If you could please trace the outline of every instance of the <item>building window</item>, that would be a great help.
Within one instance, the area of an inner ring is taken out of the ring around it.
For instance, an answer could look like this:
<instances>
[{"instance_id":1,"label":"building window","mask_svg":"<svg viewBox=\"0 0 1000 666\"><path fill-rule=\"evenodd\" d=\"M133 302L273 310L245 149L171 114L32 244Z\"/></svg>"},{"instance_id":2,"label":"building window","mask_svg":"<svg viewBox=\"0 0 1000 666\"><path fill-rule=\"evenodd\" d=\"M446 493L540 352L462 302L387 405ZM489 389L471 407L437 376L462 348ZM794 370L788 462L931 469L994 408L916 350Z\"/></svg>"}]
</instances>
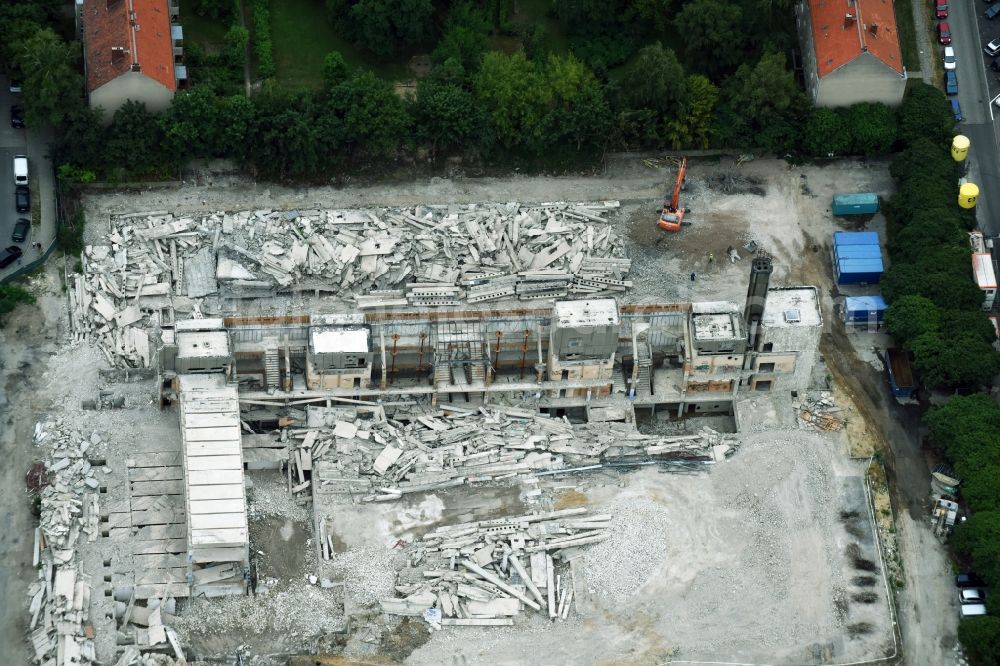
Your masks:
<instances>
[{"instance_id":1,"label":"building window","mask_svg":"<svg viewBox=\"0 0 1000 666\"><path fill-rule=\"evenodd\" d=\"M775 367L775 363L760 363L758 366L758 370L761 372L774 372Z\"/></svg>"},{"instance_id":2,"label":"building window","mask_svg":"<svg viewBox=\"0 0 1000 666\"><path fill-rule=\"evenodd\" d=\"M769 380L765 381L757 381L754 386L754 391L770 391L772 382Z\"/></svg>"},{"instance_id":3,"label":"building window","mask_svg":"<svg viewBox=\"0 0 1000 666\"><path fill-rule=\"evenodd\" d=\"M766 353L768 352L772 352L773 350L773 343L768 342L763 344L763 348L762 351Z\"/></svg>"}]
</instances>

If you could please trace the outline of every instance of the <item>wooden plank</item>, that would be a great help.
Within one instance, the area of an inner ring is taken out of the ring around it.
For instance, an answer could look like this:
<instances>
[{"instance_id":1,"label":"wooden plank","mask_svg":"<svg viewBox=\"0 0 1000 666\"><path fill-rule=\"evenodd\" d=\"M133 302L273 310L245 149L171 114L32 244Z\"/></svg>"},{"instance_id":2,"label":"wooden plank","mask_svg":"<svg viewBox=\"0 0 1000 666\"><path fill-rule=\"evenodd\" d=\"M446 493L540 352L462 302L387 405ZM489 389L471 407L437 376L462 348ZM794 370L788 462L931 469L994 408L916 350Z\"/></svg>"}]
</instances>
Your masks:
<instances>
[{"instance_id":1,"label":"wooden plank","mask_svg":"<svg viewBox=\"0 0 1000 666\"><path fill-rule=\"evenodd\" d=\"M143 511L133 512L131 515L131 525L135 527L140 527L150 525L185 524L185 514L183 508L176 508L174 509Z\"/></svg>"},{"instance_id":2,"label":"wooden plank","mask_svg":"<svg viewBox=\"0 0 1000 666\"><path fill-rule=\"evenodd\" d=\"M126 461L127 467L156 467L176 465L181 465L182 454L179 448L177 450L169 452L161 451L146 453L133 453Z\"/></svg>"},{"instance_id":3,"label":"wooden plank","mask_svg":"<svg viewBox=\"0 0 1000 666\"><path fill-rule=\"evenodd\" d=\"M165 494L170 495L177 495L182 494L184 490L182 481L178 480L172 480L168 481L138 481L130 483L132 496L157 495Z\"/></svg>"},{"instance_id":4,"label":"wooden plank","mask_svg":"<svg viewBox=\"0 0 1000 666\"><path fill-rule=\"evenodd\" d=\"M244 488L243 484L219 484L217 485L193 486L188 489L188 498L190 501L203 500L226 499L239 499L244 498Z\"/></svg>"},{"instance_id":5,"label":"wooden plank","mask_svg":"<svg viewBox=\"0 0 1000 666\"><path fill-rule=\"evenodd\" d=\"M243 469L236 469L234 470L189 471L187 480L190 486L201 485L243 484Z\"/></svg>"},{"instance_id":6,"label":"wooden plank","mask_svg":"<svg viewBox=\"0 0 1000 666\"><path fill-rule=\"evenodd\" d=\"M189 502L189 514L235 513L241 513L245 511L246 506L244 500L241 498L239 499L197 500L193 500Z\"/></svg>"},{"instance_id":7,"label":"wooden plank","mask_svg":"<svg viewBox=\"0 0 1000 666\"><path fill-rule=\"evenodd\" d=\"M140 527L133 537L134 539L142 541L147 540L180 539L186 539L186 524L152 524L146 526Z\"/></svg>"},{"instance_id":8,"label":"wooden plank","mask_svg":"<svg viewBox=\"0 0 1000 666\"><path fill-rule=\"evenodd\" d=\"M132 498L131 507L131 511L165 510L184 507L184 499L182 495L151 495Z\"/></svg>"},{"instance_id":9,"label":"wooden plank","mask_svg":"<svg viewBox=\"0 0 1000 666\"><path fill-rule=\"evenodd\" d=\"M186 570L187 565L186 560L186 555L178 554L158 554L154 555L134 555L133 560L137 571L148 569L159 569L182 568Z\"/></svg>"},{"instance_id":10,"label":"wooden plank","mask_svg":"<svg viewBox=\"0 0 1000 666\"><path fill-rule=\"evenodd\" d=\"M130 481L163 481L183 479L183 471L181 467L174 466L168 467L151 467L129 468L128 475Z\"/></svg>"},{"instance_id":11,"label":"wooden plank","mask_svg":"<svg viewBox=\"0 0 1000 666\"><path fill-rule=\"evenodd\" d=\"M126 513L122 512L120 513L116 512L108 515L108 520L102 525L102 529L109 530L116 528L129 528L132 524L132 517L131 512Z\"/></svg>"},{"instance_id":12,"label":"wooden plank","mask_svg":"<svg viewBox=\"0 0 1000 666\"><path fill-rule=\"evenodd\" d=\"M184 438L186 442L205 441L221 441L240 440L240 432L239 427L233 426L228 426L224 427L204 428L189 428L184 430Z\"/></svg>"},{"instance_id":13,"label":"wooden plank","mask_svg":"<svg viewBox=\"0 0 1000 666\"><path fill-rule=\"evenodd\" d=\"M239 455L232 455L228 456L192 456L187 459L187 468L189 472L195 471L216 470L242 470L242 462Z\"/></svg>"},{"instance_id":14,"label":"wooden plank","mask_svg":"<svg viewBox=\"0 0 1000 666\"><path fill-rule=\"evenodd\" d=\"M243 562L247 556L246 548L241 546L229 547L220 546L218 547L204 546L192 550L192 561L199 564L213 562Z\"/></svg>"},{"instance_id":15,"label":"wooden plank","mask_svg":"<svg viewBox=\"0 0 1000 666\"><path fill-rule=\"evenodd\" d=\"M240 546L248 542L246 529L234 529L207 529L192 531L189 546L192 550L204 546Z\"/></svg>"},{"instance_id":16,"label":"wooden plank","mask_svg":"<svg viewBox=\"0 0 1000 666\"><path fill-rule=\"evenodd\" d=\"M233 426L240 427L239 418L237 413L222 413L208 414L186 413L184 416L183 427L188 428L205 428L210 427Z\"/></svg>"},{"instance_id":17,"label":"wooden plank","mask_svg":"<svg viewBox=\"0 0 1000 666\"><path fill-rule=\"evenodd\" d=\"M186 575L187 569L185 568L152 569L137 573L135 584L139 585L153 585L177 583L187 583Z\"/></svg>"},{"instance_id":18,"label":"wooden plank","mask_svg":"<svg viewBox=\"0 0 1000 666\"><path fill-rule=\"evenodd\" d=\"M216 529L239 528L246 526L246 515L242 512L238 513L195 514L189 515L189 523L191 531L206 529Z\"/></svg>"},{"instance_id":19,"label":"wooden plank","mask_svg":"<svg viewBox=\"0 0 1000 666\"><path fill-rule=\"evenodd\" d=\"M187 553L187 543L185 538L180 539L165 539L138 541L132 541L132 554L137 555L168 554Z\"/></svg>"},{"instance_id":20,"label":"wooden plank","mask_svg":"<svg viewBox=\"0 0 1000 666\"><path fill-rule=\"evenodd\" d=\"M186 582L182 584L178 583L150 585L139 585L134 588L134 592L136 599L147 599L172 597L177 598L186 598L190 596L190 589Z\"/></svg>"},{"instance_id":21,"label":"wooden plank","mask_svg":"<svg viewBox=\"0 0 1000 666\"><path fill-rule=\"evenodd\" d=\"M188 442L185 447L185 452L188 457L222 455L235 455L239 454L241 449L240 442L236 440L231 440L227 441L193 442Z\"/></svg>"}]
</instances>

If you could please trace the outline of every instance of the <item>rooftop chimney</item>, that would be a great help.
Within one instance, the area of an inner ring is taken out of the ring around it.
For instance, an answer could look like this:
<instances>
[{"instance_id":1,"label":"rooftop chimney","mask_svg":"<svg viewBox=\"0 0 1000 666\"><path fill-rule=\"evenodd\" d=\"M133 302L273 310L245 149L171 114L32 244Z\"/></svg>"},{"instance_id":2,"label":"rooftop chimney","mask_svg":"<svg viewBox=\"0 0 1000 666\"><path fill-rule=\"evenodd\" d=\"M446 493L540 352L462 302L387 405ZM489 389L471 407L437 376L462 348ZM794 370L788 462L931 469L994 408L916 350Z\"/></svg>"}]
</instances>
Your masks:
<instances>
[{"instance_id":1,"label":"rooftop chimney","mask_svg":"<svg viewBox=\"0 0 1000 666\"><path fill-rule=\"evenodd\" d=\"M773 268L771 257L765 255L757 255L751 265L751 272L744 315L749 335L749 345L752 350L755 346L759 324L764 310L769 281Z\"/></svg>"}]
</instances>

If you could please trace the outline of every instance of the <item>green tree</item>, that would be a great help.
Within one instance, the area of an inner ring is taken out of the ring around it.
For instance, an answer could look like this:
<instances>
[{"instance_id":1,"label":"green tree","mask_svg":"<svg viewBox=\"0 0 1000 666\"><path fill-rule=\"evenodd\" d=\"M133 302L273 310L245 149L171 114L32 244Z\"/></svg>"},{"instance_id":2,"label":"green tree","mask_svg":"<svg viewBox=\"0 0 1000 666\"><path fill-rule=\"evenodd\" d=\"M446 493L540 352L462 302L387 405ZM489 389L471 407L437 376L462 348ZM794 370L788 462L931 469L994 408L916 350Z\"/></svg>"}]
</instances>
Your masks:
<instances>
[{"instance_id":1,"label":"green tree","mask_svg":"<svg viewBox=\"0 0 1000 666\"><path fill-rule=\"evenodd\" d=\"M224 37L224 45L223 56L226 62L230 67L239 68L243 68L246 62L246 50L249 43L249 31L241 25L234 25L229 28Z\"/></svg>"},{"instance_id":2,"label":"green tree","mask_svg":"<svg viewBox=\"0 0 1000 666\"><path fill-rule=\"evenodd\" d=\"M429 42L433 29L433 18L434 8L431 0L327 0L326 5L331 19L338 28L344 31L355 44L382 58L388 58L407 48Z\"/></svg>"},{"instance_id":3,"label":"green tree","mask_svg":"<svg viewBox=\"0 0 1000 666\"><path fill-rule=\"evenodd\" d=\"M409 118L402 100L396 95L391 84L380 78L370 71L364 71L354 75L348 82L338 88L342 103L347 110L344 119L348 140L353 143L362 146L371 153L377 155L391 154L398 148L408 128Z\"/></svg>"},{"instance_id":4,"label":"green tree","mask_svg":"<svg viewBox=\"0 0 1000 666\"><path fill-rule=\"evenodd\" d=\"M899 138L910 145L918 140L923 139L937 145L947 146L951 139L956 124L950 104L942 91L935 87L919 81L910 81L907 87L907 91L899 110Z\"/></svg>"},{"instance_id":5,"label":"green tree","mask_svg":"<svg viewBox=\"0 0 1000 666\"><path fill-rule=\"evenodd\" d=\"M964 271L957 271L950 267L941 268L912 263L894 263L884 275L881 281L883 295L890 304L907 295L918 295L923 296L934 302L939 308L951 308L971 309L978 308L982 301L982 293L972 281L970 267L966 265Z\"/></svg>"},{"instance_id":6,"label":"green tree","mask_svg":"<svg viewBox=\"0 0 1000 666\"><path fill-rule=\"evenodd\" d=\"M571 146L576 150L603 145L611 125L611 111L595 75L579 60L570 54L565 56L550 55L545 65L545 77L547 86L552 96L552 107L543 120L545 140L549 147Z\"/></svg>"},{"instance_id":7,"label":"green tree","mask_svg":"<svg viewBox=\"0 0 1000 666\"><path fill-rule=\"evenodd\" d=\"M929 332L916 337L910 345L914 355L914 367L919 371L923 383L933 388L947 388L959 386L979 385L992 381L1000 366L998 362L998 353L988 343L969 335L964 335L958 338L945 338L936 332Z\"/></svg>"},{"instance_id":8,"label":"green tree","mask_svg":"<svg viewBox=\"0 0 1000 666\"><path fill-rule=\"evenodd\" d=\"M254 139L250 134L255 123L256 109L254 102L242 95L235 95L219 99L218 117L220 122L220 126L216 135L215 153L241 159L245 159L247 155L247 144Z\"/></svg>"},{"instance_id":9,"label":"green tree","mask_svg":"<svg viewBox=\"0 0 1000 666\"><path fill-rule=\"evenodd\" d=\"M975 394L966 396L955 396L943 404L932 407L922 419L927 427L933 444L942 449L951 460L956 460L969 457L977 450L997 441L1000 430L1000 408L987 394Z\"/></svg>"},{"instance_id":10,"label":"green tree","mask_svg":"<svg viewBox=\"0 0 1000 666\"><path fill-rule=\"evenodd\" d=\"M957 339L965 335L991 345L996 337L994 328L986 313L979 309L973 310L944 309L941 314L941 324L940 329L943 337Z\"/></svg>"},{"instance_id":11,"label":"green tree","mask_svg":"<svg viewBox=\"0 0 1000 666\"><path fill-rule=\"evenodd\" d=\"M485 54L481 68L474 78L473 85L474 92L491 120L499 143L505 148L537 148L541 137L541 121L552 100L552 94L546 83L545 78L534 63L528 60L521 50L509 56L500 52L492 51Z\"/></svg>"},{"instance_id":12,"label":"green tree","mask_svg":"<svg viewBox=\"0 0 1000 666\"><path fill-rule=\"evenodd\" d=\"M965 522L956 527L954 539L955 547L961 552L968 554L976 571L992 588L1000 583L1000 510L978 511Z\"/></svg>"},{"instance_id":13,"label":"green tree","mask_svg":"<svg viewBox=\"0 0 1000 666\"><path fill-rule=\"evenodd\" d=\"M670 17L676 13L673 0L632 0L631 4L636 15L636 20L645 27L645 31L659 33L666 32L670 26Z\"/></svg>"},{"instance_id":14,"label":"green tree","mask_svg":"<svg viewBox=\"0 0 1000 666\"><path fill-rule=\"evenodd\" d=\"M921 263L927 260L927 250L939 248L961 248L963 259L967 260L968 235L960 226L960 220L948 210L924 209L914 213L907 224L894 230L890 237L889 248L894 262L913 263Z\"/></svg>"},{"instance_id":15,"label":"green tree","mask_svg":"<svg viewBox=\"0 0 1000 666\"><path fill-rule=\"evenodd\" d=\"M802 141L805 152L811 155L821 157L848 155L851 149L851 136L849 127L842 114L835 110L824 107L818 107L813 109L809 116L803 132Z\"/></svg>"},{"instance_id":16,"label":"green tree","mask_svg":"<svg viewBox=\"0 0 1000 666\"><path fill-rule=\"evenodd\" d=\"M682 115L667 120L665 136L674 150L688 148L705 149L709 147L715 108L719 92L707 77L700 75L690 75L686 82L686 92Z\"/></svg>"},{"instance_id":17,"label":"green tree","mask_svg":"<svg viewBox=\"0 0 1000 666\"><path fill-rule=\"evenodd\" d=\"M906 147L894 157L890 166L890 174L898 180L903 181L919 176L925 176L929 178L945 180L957 179L957 167L949 152L948 143L931 141L923 136L911 141L907 141Z\"/></svg>"},{"instance_id":18,"label":"green tree","mask_svg":"<svg viewBox=\"0 0 1000 666\"><path fill-rule=\"evenodd\" d=\"M467 1L455 3L449 12L444 32L433 53L433 58L436 63L443 63L452 58L461 63L465 71L472 72L477 69L483 54L487 48L490 23L481 11Z\"/></svg>"},{"instance_id":19,"label":"green tree","mask_svg":"<svg viewBox=\"0 0 1000 666\"><path fill-rule=\"evenodd\" d=\"M163 135L157 118L147 110L144 104L130 100L116 111L106 134L105 149L108 169L113 172L114 179L121 180L140 178L165 171L172 163L172 158L163 151Z\"/></svg>"},{"instance_id":20,"label":"green tree","mask_svg":"<svg viewBox=\"0 0 1000 666\"><path fill-rule=\"evenodd\" d=\"M776 153L783 153L793 149L798 142L798 130L805 105L805 99L792 74L787 68L784 55L777 53L767 53L754 65L744 64L727 80L725 88L725 113L719 114L717 121L720 133L738 145L757 146Z\"/></svg>"},{"instance_id":21,"label":"green tree","mask_svg":"<svg viewBox=\"0 0 1000 666\"><path fill-rule=\"evenodd\" d=\"M231 18L232 11L234 4L233 0L193 0L191 7L196 14L217 20L226 20Z\"/></svg>"},{"instance_id":22,"label":"green tree","mask_svg":"<svg viewBox=\"0 0 1000 666\"><path fill-rule=\"evenodd\" d=\"M303 178L315 176L319 162L315 126L311 121L312 111L311 97L306 93L288 94L272 91L257 97L256 111L252 125L246 136L250 140L247 149L247 158L260 174L280 180Z\"/></svg>"},{"instance_id":23,"label":"green tree","mask_svg":"<svg viewBox=\"0 0 1000 666\"><path fill-rule=\"evenodd\" d=\"M23 76L25 109L28 123L37 126L47 123L58 125L62 122L68 110L81 105L82 79L77 70L78 49L76 43L66 44L51 28L38 29L32 36L17 44L15 61Z\"/></svg>"},{"instance_id":24,"label":"green tree","mask_svg":"<svg viewBox=\"0 0 1000 666\"><path fill-rule=\"evenodd\" d=\"M52 152L54 162L58 164L68 163L82 168L100 171L105 167L104 129L101 123L101 112L84 105L80 106L67 112L50 147Z\"/></svg>"},{"instance_id":25,"label":"green tree","mask_svg":"<svg viewBox=\"0 0 1000 666\"><path fill-rule=\"evenodd\" d=\"M687 83L682 66L672 50L664 47L659 41L640 49L634 62L624 70L620 84L620 98L625 108L636 109L646 108L654 110L661 114L675 115L687 93Z\"/></svg>"},{"instance_id":26,"label":"green tree","mask_svg":"<svg viewBox=\"0 0 1000 666\"><path fill-rule=\"evenodd\" d=\"M692 0L683 4L675 19L675 24L678 34L682 35L687 63L689 67L717 77L731 70L744 60L744 48L747 33L743 24L743 13L740 5L728 3L718 0Z\"/></svg>"},{"instance_id":27,"label":"green tree","mask_svg":"<svg viewBox=\"0 0 1000 666\"><path fill-rule=\"evenodd\" d=\"M940 312L936 305L928 299L921 296L910 295L900 298L892 303L885 314L885 324L890 334L901 344L906 345L923 334L937 331L940 323Z\"/></svg>"},{"instance_id":28,"label":"green tree","mask_svg":"<svg viewBox=\"0 0 1000 666\"><path fill-rule=\"evenodd\" d=\"M327 89L332 89L347 80L350 75L350 69L343 56L339 51L331 51L325 56L323 64L322 73L324 84Z\"/></svg>"},{"instance_id":29,"label":"green tree","mask_svg":"<svg viewBox=\"0 0 1000 666\"><path fill-rule=\"evenodd\" d=\"M958 628L958 636L963 647L970 666L995 666L1000 655L1000 617L992 616L981 616L964 619L960 622Z\"/></svg>"},{"instance_id":30,"label":"green tree","mask_svg":"<svg viewBox=\"0 0 1000 666\"><path fill-rule=\"evenodd\" d=\"M413 108L414 124L418 139L430 144L432 156L436 156L438 151L442 149L448 150L476 145L481 141L487 120L477 106L471 93L458 86L449 84L439 84L426 80L419 83L416 101Z\"/></svg>"},{"instance_id":31,"label":"green tree","mask_svg":"<svg viewBox=\"0 0 1000 666\"><path fill-rule=\"evenodd\" d=\"M160 125L164 133L167 151L181 159L195 157L208 157L217 155L216 149L221 143L218 136L224 119L220 119L218 101L214 93L206 86L196 86L190 90L180 92L175 96L169 109L160 118Z\"/></svg>"},{"instance_id":32,"label":"green tree","mask_svg":"<svg viewBox=\"0 0 1000 666\"><path fill-rule=\"evenodd\" d=\"M897 121L895 111L884 104L864 102L852 105L848 110L848 123L851 129L853 138L852 143L854 152L869 156L885 154L890 151L897 139Z\"/></svg>"}]
</instances>

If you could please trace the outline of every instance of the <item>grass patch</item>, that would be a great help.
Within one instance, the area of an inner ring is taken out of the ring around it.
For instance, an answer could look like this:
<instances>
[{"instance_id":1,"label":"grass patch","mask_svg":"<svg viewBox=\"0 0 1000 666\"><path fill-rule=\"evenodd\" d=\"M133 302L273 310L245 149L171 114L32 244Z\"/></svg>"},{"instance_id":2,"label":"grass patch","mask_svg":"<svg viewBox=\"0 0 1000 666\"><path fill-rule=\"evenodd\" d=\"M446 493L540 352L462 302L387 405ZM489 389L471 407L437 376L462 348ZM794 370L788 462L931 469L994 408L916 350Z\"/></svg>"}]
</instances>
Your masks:
<instances>
[{"instance_id":1,"label":"grass patch","mask_svg":"<svg viewBox=\"0 0 1000 666\"><path fill-rule=\"evenodd\" d=\"M325 56L331 51L339 51L349 65L373 70L377 75L390 80L410 78L405 63L380 63L370 60L370 56L338 35L329 21L322 3L318 3L313 0L271 0L270 6L273 53L277 79L283 87L294 89L303 87L318 88L322 86L322 67Z\"/></svg>"},{"instance_id":2,"label":"grass patch","mask_svg":"<svg viewBox=\"0 0 1000 666\"><path fill-rule=\"evenodd\" d=\"M921 69L914 17L911 2L906 0L894 3L895 14L902 55L902 61L908 72L917 72Z\"/></svg>"},{"instance_id":3,"label":"grass patch","mask_svg":"<svg viewBox=\"0 0 1000 666\"><path fill-rule=\"evenodd\" d=\"M222 21L198 15L192 12L183 15L183 26L185 41L191 41L201 44L208 52L223 48L224 43L224 37L230 26Z\"/></svg>"}]
</instances>

